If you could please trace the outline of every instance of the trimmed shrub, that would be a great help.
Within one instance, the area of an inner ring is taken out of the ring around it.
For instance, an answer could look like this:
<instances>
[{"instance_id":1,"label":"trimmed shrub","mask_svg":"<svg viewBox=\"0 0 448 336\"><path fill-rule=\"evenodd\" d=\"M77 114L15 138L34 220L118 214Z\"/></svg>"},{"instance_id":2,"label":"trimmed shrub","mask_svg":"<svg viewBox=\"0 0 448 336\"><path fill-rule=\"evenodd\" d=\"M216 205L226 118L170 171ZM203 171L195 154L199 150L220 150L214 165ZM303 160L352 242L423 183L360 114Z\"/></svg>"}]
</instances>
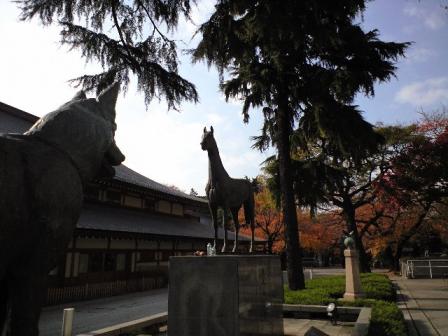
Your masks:
<instances>
[{"instance_id":1,"label":"trimmed shrub","mask_svg":"<svg viewBox=\"0 0 448 336\"><path fill-rule=\"evenodd\" d=\"M395 303L392 303L378 300L374 304L372 308L372 314L369 329L369 335L373 335L377 336L381 335L402 336L407 336L407 330L404 318L402 313Z\"/></svg>"},{"instance_id":2,"label":"trimmed shrub","mask_svg":"<svg viewBox=\"0 0 448 336\"><path fill-rule=\"evenodd\" d=\"M285 299L285 303L290 304L296 304L301 303L299 304L317 305L321 304L325 305L336 300L332 297L330 292L324 289L308 289L300 291L291 291L287 290L284 295Z\"/></svg>"},{"instance_id":3,"label":"trimmed shrub","mask_svg":"<svg viewBox=\"0 0 448 336\"><path fill-rule=\"evenodd\" d=\"M369 335L380 336L380 335L397 336L403 336L407 335L403 314L394 302L396 298L396 293L391 281L385 275L369 273L367 274L361 274L361 284L366 296L362 299L358 299L352 302L346 301L341 301L337 304L345 306L372 307L372 312L371 321L369 329ZM292 291L285 287L285 303L290 304L308 304L325 305L339 298L342 298L345 291L345 276L329 276L306 281L306 289L297 291Z\"/></svg>"},{"instance_id":4,"label":"trimmed shrub","mask_svg":"<svg viewBox=\"0 0 448 336\"><path fill-rule=\"evenodd\" d=\"M394 288L392 283L386 275L370 273L361 274L361 282L362 288L365 293L367 298L387 301L392 302L396 302L396 292Z\"/></svg>"}]
</instances>

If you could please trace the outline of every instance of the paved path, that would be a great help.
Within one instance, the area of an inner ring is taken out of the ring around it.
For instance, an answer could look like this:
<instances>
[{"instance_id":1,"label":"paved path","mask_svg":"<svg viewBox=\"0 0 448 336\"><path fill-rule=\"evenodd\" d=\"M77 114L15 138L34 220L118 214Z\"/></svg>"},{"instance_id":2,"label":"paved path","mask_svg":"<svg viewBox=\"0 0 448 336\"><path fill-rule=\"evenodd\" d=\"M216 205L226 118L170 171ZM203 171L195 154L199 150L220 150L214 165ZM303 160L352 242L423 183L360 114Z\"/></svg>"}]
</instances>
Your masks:
<instances>
[{"instance_id":1,"label":"paved path","mask_svg":"<svg viewBox=\"0 0 448 336\"><path fill-rule=\"evenodd\" d=\"M62 313L64 308L72 307L75 308L74 328L74 335L81 333L99 329L112 325L129 321L168 310L168 294L167 289L161 289L144 292L141 292L118 296L94 300L80 302L48 307L43 310L40 321L40 332L41 336L60 336L62 321ZM341 268L312 268L313 277L317 277L331 275L342 274L346 271ZM310 279L310 273L309 269L305 269L304 274L306 279ZM286 283L287 276L285 271L284 278Z\"/></svg>"},{"instance_id":2,"label":"paved path","mask_svg":"<svg viewBox=\"0 0 448 336\"><path fill-rule=\"evenodd\" d=\"M75 308L74 325L74 335L81 333L99 329L112 325L129 321L168 310L168 294L167 289L160 289L143 292L139 292L125 295L61 305L48 307L43 310L40 320L40 336L61 336L62 315L63 309L71 307Z\"/></svg>"},{"instance_id":3,"label":"paved path","mask_svg":"<svg viewBox=\"0 0 448 336\"><path fill-rule=\"evenodd\" d=\"M448 281L440 279L405 279L391 275L391 279L396 283L399 288L399 306L403 311L408 327L410 336L448 336Z\"/></svg>"},{"instance_id":4,"label":"paved path","mask_svg":"<svg viewBox=\"0 0 448 336\"><path fill-rule=\"evenodd\" d=\"M168 298L167 289L161 289L106 298L48 307L43 310L40 321L40 332L41 336L60 336L62 321L62 313L64 308L72 307L75 308L74 328L74 335L81 333L100 329L112 325L133 320L153 314L159 313L168 310ZM314 277L329 275L340 274L345 271L340 268L314 268L312 271ZM305 279L309 279L310 275L309 269L305 269ZM285 271L285 280L287 279Z\"/></svg>"}]
</instances>

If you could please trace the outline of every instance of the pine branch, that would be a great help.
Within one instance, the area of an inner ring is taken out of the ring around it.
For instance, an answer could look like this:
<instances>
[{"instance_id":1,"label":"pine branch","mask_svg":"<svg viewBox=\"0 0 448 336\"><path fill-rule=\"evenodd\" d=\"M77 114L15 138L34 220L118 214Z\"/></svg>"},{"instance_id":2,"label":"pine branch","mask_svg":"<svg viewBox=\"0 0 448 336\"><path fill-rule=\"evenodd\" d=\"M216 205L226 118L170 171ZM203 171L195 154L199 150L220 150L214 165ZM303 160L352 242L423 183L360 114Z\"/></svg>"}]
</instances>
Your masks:
<instances>
[{"instance_id":1,"label":"pine branch","mask_svg":"<svg viewBox=\"0 0 448 336\"><path fill-rule=\"evenodd\" d=\"M106 1L97 0L16 0L20 7L22 20L30 20L34 17L38 16L43 24L48 25L57 22L61 27L62 44L68 45L70 50L79 49L87 62L99 62L104 71L95 75L82 75L70 81L76 85L81 85L90 90L95 86L103 88L107 81L122 80L125 91L129 82L129 74L134 74L137 78L137 84L138 90L144 92L145 104L149 104L153 98L165 98L169 108L177 109L180 103L184 100L198 102L198 94L194 85L178 75L178 59L176 49L176 43L168 38L159 27L165 25L168 32L176 27L180 13L188 17L190 10L190 1L195 4L195 0L132 0L124 2L117 0ZM110 21L118 34L118 41L107 35L103 30L103 25ZM150 35L145 40L142 35L148 23L152 25L159 35L155 37ZM84 19L86 25L77 24ZM74 20L75 16L78 20L75 24Z\"/></svg>"},{"instance_id":2,"label":"pine branch","mask_svg":"<svg viewBox=\"0 0 448 336\"><path fill-rule=\"evenodd\" d=\"M153 31L155 31L163 38L165 42L174 42L174 41L169 39L159 30L157 25L151 16L148 9L141 1L137 1L139 7L140 6L144 10L147 15L147 17L150 21L153 26Z\"/></svg>"}]
</instances>

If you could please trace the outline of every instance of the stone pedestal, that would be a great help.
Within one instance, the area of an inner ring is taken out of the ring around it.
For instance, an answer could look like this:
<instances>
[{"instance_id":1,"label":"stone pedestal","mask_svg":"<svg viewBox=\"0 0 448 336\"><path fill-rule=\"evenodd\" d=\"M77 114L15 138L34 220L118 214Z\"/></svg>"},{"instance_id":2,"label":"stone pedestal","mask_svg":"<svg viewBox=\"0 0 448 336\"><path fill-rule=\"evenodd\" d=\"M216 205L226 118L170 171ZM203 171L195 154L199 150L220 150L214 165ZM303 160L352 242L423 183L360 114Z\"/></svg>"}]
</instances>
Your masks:
<instances>
[{"instance_id":1,"label":"stone pedestal","mask_svg":"<svg viewBox=\"0 0 448 336\"><path fill-rule=\"evenodd\" d=\"M358 298L362 298L364 295L362 291L361 286L359 266L359 259L357 251L353 249L345 249L344 252L345 260L346 282L346 290L344 296L344 300L353 301Z\"/></svg>"},{"instance_id":2,"label":"stone pedestal","mask_svg":"<svg viewBox=\"0 0 448 336\"><path fill-rule=\"evenodd\" d=\"M278 336L283 335L283 316L282 312L283 294L283 283L279 256L215 256L211 257L170 257L168 312L168 335L173 336L236 336L263 335Z\"/></svg>"}]
</instances>

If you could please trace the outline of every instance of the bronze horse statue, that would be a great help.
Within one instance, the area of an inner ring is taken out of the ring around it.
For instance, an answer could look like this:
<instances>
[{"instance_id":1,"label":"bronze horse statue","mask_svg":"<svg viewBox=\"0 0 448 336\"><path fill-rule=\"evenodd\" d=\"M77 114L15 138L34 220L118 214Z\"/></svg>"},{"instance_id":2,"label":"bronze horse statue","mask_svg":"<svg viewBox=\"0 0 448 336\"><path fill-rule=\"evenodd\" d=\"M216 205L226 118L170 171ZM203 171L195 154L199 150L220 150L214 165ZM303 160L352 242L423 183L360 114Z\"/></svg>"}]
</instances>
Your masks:
<instances>
[{"instance_id":1,"label":"bronze horse statue","mask_svg":"<svg viewBox=\"0 0 448 336\"><path fill-rule=\"evenodd\" d=\"M0 334L11 336L35 336L39 334L38 325L41 308L46 299L47 276L64 254L72 236L81 212L83 197L83 187L94 178L102 176L112 177L115 172L113 166L119 165L125 158L116 145L114 138L116 128L115 119L115 106L119 88L118 84L113 84L99 95L97 99L88 99L82 90L71 100L55 111L48 114L39 120L24 134L0 134Z\"/></svg>"},{"instance_id":2,"label":"bronze horse statue","mask_svg":"<svg viewBox=\"0 0 448 336\"><path fill-rule=\"evenodd\" d=\"M224 240L221 252L226 252L227 236L227 210L230 209L233 219L235 227L235 238L233 250L234 253L238 251L238 245L239 225L238 212L242 205L244 206L244 215L246 224L251 226L251 240L249 252L253 253L254 233L254 193L250 181L243 179L235 179L230 177L226 171L222 163L217 145L213 135L214 131L212 126L209 131L204 128L201 144L202 150L207 151L209 159L209 178L205 189L208 200L214 228L214 244L215 248L218 237L218 230L217 211L220 206L224 213L223 217L224 229Z\"/></svg>"}]
</instances>

